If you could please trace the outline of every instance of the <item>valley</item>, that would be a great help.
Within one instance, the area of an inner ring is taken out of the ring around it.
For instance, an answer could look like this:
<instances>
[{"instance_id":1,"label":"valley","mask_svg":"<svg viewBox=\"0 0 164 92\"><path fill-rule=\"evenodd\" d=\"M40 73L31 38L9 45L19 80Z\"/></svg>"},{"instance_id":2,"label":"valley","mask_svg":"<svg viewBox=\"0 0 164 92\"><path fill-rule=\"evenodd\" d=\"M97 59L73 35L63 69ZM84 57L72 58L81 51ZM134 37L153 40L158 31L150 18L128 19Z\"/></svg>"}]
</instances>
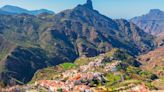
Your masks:
<instances>
[{"instance_id":1,"label":"valley","mask_svg":"<svg viewBox=\"0 0 164 92\"><path fill-rule=\"evenodd\" d=\"M71 9L67 9L57 13L46 9L32 10L24 9L16 6L8 5L0 8L0 92L150 92L163 91L164 89L164 37L164 30L163 32L164 24L164 12L158 9L153 9L145 15L133 18L129 20L123 19L112 19L102 14L96 10L92 3L92 0L88 0L84 4L80 4Z\"/></svg>"}]
</instances>

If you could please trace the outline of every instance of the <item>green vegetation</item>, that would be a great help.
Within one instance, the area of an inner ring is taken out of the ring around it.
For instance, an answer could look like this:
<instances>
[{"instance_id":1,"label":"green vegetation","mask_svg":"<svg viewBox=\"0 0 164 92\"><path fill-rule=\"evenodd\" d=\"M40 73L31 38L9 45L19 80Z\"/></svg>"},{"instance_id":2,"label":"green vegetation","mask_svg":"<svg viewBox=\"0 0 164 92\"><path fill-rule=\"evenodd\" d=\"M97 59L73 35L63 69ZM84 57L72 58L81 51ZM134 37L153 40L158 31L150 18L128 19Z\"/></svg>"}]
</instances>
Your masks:
<instances>
[{"instance_id":1,"label":"green vegetation","mask_svg":"<svg viewBox=\"0 0 164 92\"><path fill-rule=\"evenodd\" d=\"M113 88L117 88L123 86L128 86L130 84L135 84L135 85L143 83L141 82L143 81L132 79L128 79L130 80L126 80L118 83L112 86Z\"/></svg>"},{"instance_id":2,"label":"green vegetation","mask_svg":"<svg viewBox=\"0 0 164 92\"><path fill-rule=\"evenodd\" d=\"M131 56L124 51L120 50L121 49L116 49L114 53L113 54L113 58L114 58L124 61L129 59L132 58Z\"/></svg>"},{"instance_id":3,"label":"green vegetation","mask_svg":"<svg viewBox=\"0 0 164 92\"><path fill-rule=\"evenodd\" d=\"M56 71L54 67L49 67L47 68L46 68L42 70L37 71L34 76L33 79L28 83L31 84L29 83L34 83L36 81L41 80L45 80L48 79L46 80L50 79L54 79L55 76L58 76L59 72L58 74L57 69Z\"/></svg>"},{"instance_id":4,"label":"green vegetation","mask_svg":"<svg viewBox=\"0 0 164 92\"><path fill-rule=\"evenodd\" d=\"M76 68L76 65L73 63L65 63L58 65L61 66L64 70L73 69L71 68Z\"/></svg>"},{"instance_id":5,"label":"green vegetation","mask_svg":"<svg viewBox=\"0 0 164 92\"><path fill-rule=\"evenodd\" d=\"M157 88L159 89L163 89L164 85L164 78L160 78L162 79L158 79L152 82L151 85L152 85Z\"/></svg>"},{"instance_id":6,"label":"green vegetation","mask_svg":"<svg viewBox=\"0 0 164 92\"><path fill-rule=\"evenodd\" d=\"M106 85L111 86L120 82L121 80L121 75L115 75L112 73L110 73L106 75L106 78L109 82L108 81Z\"/></svg>"},{"instance_id":7,"label":"green vegetation","mask_svg":"<svg viewBox=\"0 0 164 92\"><path fill-rule=\"evenodd\" d=\"M145 79L149 81L152 80L157 79L157 76L152 73L148 71L141 70L140 68L129 66L126 71L126 73L130 76L134 78L139 78L141 80L145 80Z\"/></svg>"},{"instance_id":8,"label":"green vegetation","mask_svg":"<svg viewBox=\"0 0 164 92\"><path fill-rule=\"evenodd\" d=\"M5 49L1 51L0 56L0 62L3 58L4 60L5 55L6 57L8 53L8 51L9 50Z\"/></svg>"},{"instance_id":9,"label":"green vegetation","mask_svg":"<svg viewBox=\"0 0 164 92\"><path fill-rule=\"evenodd\" d=\"M75 64L80 66L81 65L85 65L94 60L96 58L91 58L84 57L76 59L74 63L75 63Z\"/></svg>"}]
</instances>

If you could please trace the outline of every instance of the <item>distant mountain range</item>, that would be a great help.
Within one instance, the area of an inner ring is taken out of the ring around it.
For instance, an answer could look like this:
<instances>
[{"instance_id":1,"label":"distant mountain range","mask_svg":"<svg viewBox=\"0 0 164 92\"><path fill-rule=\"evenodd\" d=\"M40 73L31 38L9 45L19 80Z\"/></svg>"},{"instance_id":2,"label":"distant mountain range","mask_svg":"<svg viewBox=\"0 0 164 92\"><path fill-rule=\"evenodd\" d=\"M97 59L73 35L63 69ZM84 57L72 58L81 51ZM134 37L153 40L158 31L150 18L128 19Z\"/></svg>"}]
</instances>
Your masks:
<instances>
[{"instance_id":1,"label":"distant mountain range","mask_svg":"<svg viewBox=\"0 0 164 92\"><path fill-rule=\"evenodd\" d=\"M137 17L132 18L131 21L132 22L138 26L146 32L151 34L157 37L157 41L159 42L159 45L164 45L164 12L158 9L154 9L150 10L150 12L144 15Z\"/></svg>"},{"instance_id":2,"label":"distant mountain range","mask_svg":"<svg viewBox=\"0 0 164 92\"><path fill-rule=\"evenodd\" d=\"M12 14L5 11L1 10L0 11L1 16L3 13L3 15L7 15Z\"/></svg>"},{"instance_id":3,"label":"distant mountain range","mask_svg":"<svg viewBox=\"0 0 164 92\"><path fill-rule=\"evenodd\" d=\"M10 5L6 5L1 8L0 9L0 14L10 15L17 14L24 14L22 13L33 15L37 15L43 13L54 14L54 12L49 10L44 9L36 10L29 10L25 9L15 6Z\"/></svg>"},{"instance_id":4,"label":"distant mountain range","mask_svg":"<svg viewBox=\"0 0 164 92\"><path fill-rule=\"evenodd\" d=\"M56 65L65 62L72 62L79 57L83 56L90 57L96 56L102 53L107 52L114 48L118 48L127 51L130 55L135 56L145 53L156 48L155 37L145 32L140 28L133 23L123 19L114 20L107 17L101 14L97 11L93 9L91 0L87 0L87 3L83 4L84 5L79 5L72 9L65 10L57 14L43 14L36 16L30 16L38 13L23 14L21 13L29 13L27 10L21 9L17 7L11 8L15 10L13 10L3 7L3 11L5 10L9 12L19 14L12 16L13 15L8 16L4 15L0 15L0 36L1 34L0 47L0 55L0 79L2 83L9 84L13 81L26 83L30 81L36 71L43 68Z\"/></svg>"},{"instance_id":5,"label":"distant mountain range","mask_svg":"<svg viewBox=\"0 0 164 92\"><path fill-rule=\"evenodd\" d=\"M145 32L151 33L153 35L159 35L164 32L164 12L158 9L152 9L148 14L137 17L131 19L131 21L138 25L138 26L144 30L145 30Z\"/></svg>"}]
</instances>

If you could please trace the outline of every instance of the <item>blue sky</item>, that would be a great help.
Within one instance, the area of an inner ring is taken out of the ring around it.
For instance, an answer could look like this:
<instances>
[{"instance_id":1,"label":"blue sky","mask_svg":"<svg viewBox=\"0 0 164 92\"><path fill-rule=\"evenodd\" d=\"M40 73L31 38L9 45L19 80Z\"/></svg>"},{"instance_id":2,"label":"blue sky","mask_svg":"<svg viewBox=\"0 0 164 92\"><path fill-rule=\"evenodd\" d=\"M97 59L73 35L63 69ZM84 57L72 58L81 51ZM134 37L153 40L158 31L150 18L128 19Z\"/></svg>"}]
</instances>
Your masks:
<instances>
[{"instance_id":1,"label":"blue sky","mask_svg":"<svg viewBox=\"0 0 164 92\"><path fill-rule=\"evenodd\" d=\"M101 13L109 17L114 18L132 18L132 17L141 15L146 13L151 9L160 9L164 11L164 0L91 0L93 1L94 9L98 10ZM36 9L40 9L43 8L52 10L56 13L60 12L61 11L66 9L70 9L74 7L78 4L82 4L87 1L85 0L0 0L0 7L4 6L5 5L13 5L28 9L32 10Z\"/></svg>"}]
</instances>

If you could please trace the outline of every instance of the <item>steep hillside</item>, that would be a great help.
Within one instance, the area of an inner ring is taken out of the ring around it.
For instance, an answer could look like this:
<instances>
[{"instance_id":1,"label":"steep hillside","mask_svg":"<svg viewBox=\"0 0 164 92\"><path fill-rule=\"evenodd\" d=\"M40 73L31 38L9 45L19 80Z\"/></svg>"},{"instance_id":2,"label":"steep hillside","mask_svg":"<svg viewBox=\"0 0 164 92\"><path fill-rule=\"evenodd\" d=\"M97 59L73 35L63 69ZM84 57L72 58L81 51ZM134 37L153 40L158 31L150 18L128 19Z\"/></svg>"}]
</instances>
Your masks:
<instances>
[{"instance_id":1,"label":"steep hillside","mask_svg":"<svg viewBox=\"0 0 164 92\"><path fill-rule=\"evenodd\" d=\"M97 11L93 9L92 2L89 0L83 5L79 5L72 9L66 10L54 15L50 14L42 14L35 16L26 14L12 15L0 15L0 35L2 35L6 41L12 42L16 47L11 51L3 56L8 58L2 58L3 61L1 65L3 68L0 75L2 76L0 79L9 85L11 80L18 82L20 81L26 83L27 83L33 75L36 70L44 68L48 66L53 66L65 62L70 62L74 61L77 57L83 56L92 57L109 51L113 48L118 48L126 50L129 53L134 56L143 53L148 52L156 47L153 36L146 33L142 30L132 23L122 19L118 20L113 20L101 14ZM3 47L4 44L0 44L0 47ZM9 47L5 47L8 49Z\"/></svg>"},{"instance_id":2,"label":"steep hillside","mask_svg":"<svg viewBox=\"0 0 164 92\"><path fill-rule=\"evenodd\" d=\"M139 59L143 65L140 67L146 70L152 71L153 72L159 76L159 77L164 78L164 47L159 47L161 48L155 49L155 50L148 53L149 54L141 55L139 58Z\"/></svg>"},{"instance_id":3,"label":"steep hillside","mask_svg":"<svg viewBox=\"0 0 164 92\"><path fill-rule=\"evenodd\" d=\"M0 61L4 59L5 59L9 52L13 50L13 48L15 48L14 44L13 44L10 42L9 42L6 40L1 36L0 37L0 53L1 51L0 56Z\"/></svg>"},{"instance_id":4,"label":"steep hillside","mask_svg":"<svg viewBox=\"0 0 164 92\"><path fill-rule=\"evenodd\" d=\"M10 52L6 59L2 60L0 63L1 63L0 66L2 68L0 72L1 73L0 75L1 83L2 81L5 85L8 84L12 85L16 83L13 82L15 81L20 84L25 83L31 80L31 78L35 72L36 70L46 67L48 64L47 58L44 51L42 49L38 48L26 48L18 46L14 50Z\"/></svg>"},{"instance_id":5,"label":"steep hillside","mask_svg":"<svg viewBox=\"0 0 164 92\"><path fill-rule=\"evenodd\" d=\"M164 33L162 33L158 35L156 39L156 43L157 42L159 47L164 46Z\"/></svg>"},{"instance_id":6,"label":"steep hillside","mask_svg":"<svg viewBox=\"0 0 164 92\"><path fill-rule=\"evenodd\" d=\"M159 89L164 90L164 47L159 47L161 48L155 49L155 50L148 53L144 55L139 56L139 59L138 60L143 64L139 67L141 67L141 69L146 70L152 72L157 75L160 79L153 81L152 84L156 86L155 87Z\"/></svg>"}]
</instances>

